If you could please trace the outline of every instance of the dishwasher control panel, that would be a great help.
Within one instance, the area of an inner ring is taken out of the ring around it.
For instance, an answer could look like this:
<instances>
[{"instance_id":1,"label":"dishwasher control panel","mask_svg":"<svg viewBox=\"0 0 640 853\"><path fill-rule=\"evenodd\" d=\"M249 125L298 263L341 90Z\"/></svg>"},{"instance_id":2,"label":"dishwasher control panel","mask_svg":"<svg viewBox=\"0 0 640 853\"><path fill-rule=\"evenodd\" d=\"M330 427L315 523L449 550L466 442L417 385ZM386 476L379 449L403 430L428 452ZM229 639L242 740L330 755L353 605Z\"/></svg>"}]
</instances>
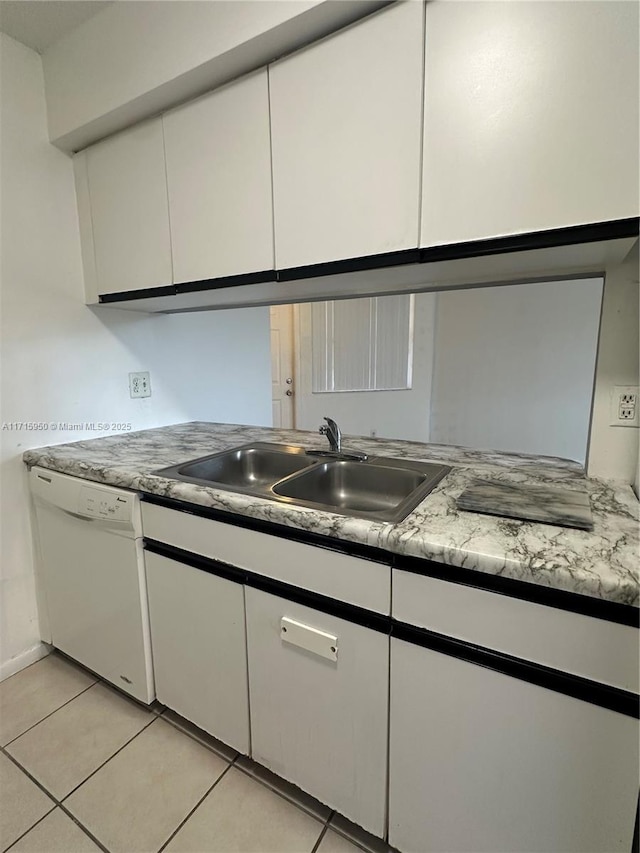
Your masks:
<instances>
[{"instance_id":1,"label":"dishwasher control panel","mask_svg":"<svg viewBox=\"0 0 640 853\"><path fill-rule=\"evenodd\" d=\"M83 486L80 491L78 512L84 515L117 521L128 521L131 515L131 497L114 494L104 490Z\"/></svg>"}]
</instances>

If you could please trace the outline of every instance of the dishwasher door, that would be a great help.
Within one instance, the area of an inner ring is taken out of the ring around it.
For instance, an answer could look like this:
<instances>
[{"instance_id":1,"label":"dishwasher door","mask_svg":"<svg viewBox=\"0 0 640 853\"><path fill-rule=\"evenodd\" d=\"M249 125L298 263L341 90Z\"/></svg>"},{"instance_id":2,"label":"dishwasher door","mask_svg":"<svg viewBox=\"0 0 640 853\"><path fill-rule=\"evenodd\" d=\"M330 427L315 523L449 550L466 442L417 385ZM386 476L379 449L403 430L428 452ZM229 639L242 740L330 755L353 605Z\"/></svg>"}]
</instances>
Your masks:
<instances>
[{"instance_id":1,"label":"dishwasher door","mask_svg":"<svg viewBox=\"0 0 640 853\"><path fill-rule=\"evenodd\" d=\"M146 584L140 527L139 499L136 494L80 480L43 469L33 468L30 475L36 516L39 553L38 582L42 586L40 600L46 605L50 632L49 640L55 647L142 702L150 703L155 695L153 679Z\"/></svg>"}]
</instances>

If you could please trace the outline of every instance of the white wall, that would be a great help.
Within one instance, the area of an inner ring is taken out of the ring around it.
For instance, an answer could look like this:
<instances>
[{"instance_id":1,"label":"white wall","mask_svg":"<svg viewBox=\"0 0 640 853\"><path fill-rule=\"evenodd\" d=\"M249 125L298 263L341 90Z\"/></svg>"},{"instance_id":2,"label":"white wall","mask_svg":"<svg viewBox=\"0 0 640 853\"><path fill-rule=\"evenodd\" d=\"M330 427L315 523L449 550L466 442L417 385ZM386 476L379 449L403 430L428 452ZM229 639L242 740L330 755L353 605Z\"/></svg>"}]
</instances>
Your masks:
<instances>
[{"instance_id":1,"label":"white wall","mask_svg":"<svg viewBox=\"0 0 640 853\"><path fill-rule=\"evenodd\" d=\"M355 435L370 435L374 429L377 436L408 440L429 441L430 429L430 414L429 407L433 368L433 349L436 294L424 293L415 295L413 371L412 389L408 390L363 392L312 393L311 314L308 305L297 305L297 330L296 425L299 429L317 429L325 415L334 418L345 433Z\"/></svg>"},{"instance_id":2,"label":"white wall","mask_svg":"<svg viewBox=\"0 0 640 853\"><path fill-rule=\"evenodd\" d=\"M616 479L631 483L635 482L637 491L640 484L639 453L640 430L636 428L610 426L610 398L615 385L638 385L640 353L639 338L639 311L640 307L638 275L638 243L624 263L606 271L600 337L596 376L590 446L588 460L588 475Z\"/></svg>"},{"instance_id":3,"label":"white wall","mask_svg":"<svg viewBox=\"0 0 640 853\"><path fill-rule=\"evenodd\" d=\"M97 139L223 83L365 15L380 4L379 0L272 0L217 0L210 2L187 0L129 0L112 4L45 51L44 62L50 139L65 150L77 150Z\"/></svg>"},{"instance_id":4,"label":"white wall","mask_svg":"<svg viewBox=\"0 0 640 853\"><path fill-rule=\"evenodd\" d=\"M601 279L527 284L438 293L431 441L472 447L558 456L585 462L602 291Z\"/></svg>"},{"instance_id":5,"label":"white wall","mask_svg":"<svg viewBox=\"0 0 640 853\"><path fill-rule=\"evenodd\" d=\"M130 422L137 429L197 419L264 424L271 424L268 308L262 308L167 316L148 316L104 308L90 309L83 304L79 237L71 159L48 144L41 61L38 55L6 36L0 34L2 219L0 328L1 348L1 422L106 421ZM0 678L19 665L14 659L38 645L30 533L22 452L29 447L95 437L106 433L48 432L3 429L0 433L0 586ZM128 371L151 370L152 397L141 401L128 398Z\"/></svg>"}]
</instances>

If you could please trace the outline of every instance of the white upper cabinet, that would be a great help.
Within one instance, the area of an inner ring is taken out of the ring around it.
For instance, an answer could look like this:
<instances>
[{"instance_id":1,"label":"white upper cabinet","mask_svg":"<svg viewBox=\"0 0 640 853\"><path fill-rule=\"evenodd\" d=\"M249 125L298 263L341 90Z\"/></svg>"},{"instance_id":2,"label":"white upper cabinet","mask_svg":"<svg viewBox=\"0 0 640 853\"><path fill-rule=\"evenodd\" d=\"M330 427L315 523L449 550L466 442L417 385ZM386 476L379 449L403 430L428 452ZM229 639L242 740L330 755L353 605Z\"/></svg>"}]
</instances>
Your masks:
<instances>
[{"instance_id":1,"label":"white upper cabinet","mask_svg":"<svg viewBox=\"0 0 640 853\"><path fill-rule=\"evenodd\" d=\"M93 146L78 156L82 160L75 166L88 302L96 301L93 284L98 295L168 285L172 284L172 269L163 139L161 119L157 119L137 126ZM87 267L92 253L86 241L92 239L95 273ZM91 226L86 225L89 215Z\"/></svg>"},{"instance_id":2,"label":"white upper cabinet","mask_svg":"<svg viewBox=\"0 0 640 853\"><path fill-rule=\"evenodd\" d=\"M543 3L539 2L430 2L426 12L425 120L421 245L428 246L638 216L638 3L602 2Z\"/></svg>"},{"instance_id":3,"label":"white upper cabinet","mask_svg":"<svg viewBox=\"0 0 640 853\"><path fill-rule=\"evenodd\" d=\"M174 272L174 282L178 283L273 269L273 226L268 89L267 70L263 69L163 116Z\"/></svg>"},{"instance_id":4,"label":"white upper cabinet","mask_svg":"<svg viewBox=\"0 0 640 853\"><path fill-rule=\"evenodd\" d=\"M276 263L278 269L418 247L419 224L424 5L420 0L408 0L385 9L280 61L269 67L273 157Z\"/></svg>"}]
</instances>

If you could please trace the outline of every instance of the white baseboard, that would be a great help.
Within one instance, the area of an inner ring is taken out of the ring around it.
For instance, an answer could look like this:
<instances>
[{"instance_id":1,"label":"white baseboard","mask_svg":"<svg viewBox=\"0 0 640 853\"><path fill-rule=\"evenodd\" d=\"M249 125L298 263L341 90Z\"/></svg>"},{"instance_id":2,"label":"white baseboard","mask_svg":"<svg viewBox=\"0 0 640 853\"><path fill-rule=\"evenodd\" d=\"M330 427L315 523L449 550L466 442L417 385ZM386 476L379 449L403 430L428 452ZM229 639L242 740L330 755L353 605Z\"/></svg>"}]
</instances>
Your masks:
<instances>
[{"instance_id":1,"label":"white baseboard","mask_svg":"<svg viewBox=\"0 0 640 853\"><path fill-rule=\"evenodd\" d=\"M39 644L17 656L7 661L0 664L0 682L1 682L33 663L48 655L50 651L50 647L43 643Z\"/></svg>"}]
</instances>

